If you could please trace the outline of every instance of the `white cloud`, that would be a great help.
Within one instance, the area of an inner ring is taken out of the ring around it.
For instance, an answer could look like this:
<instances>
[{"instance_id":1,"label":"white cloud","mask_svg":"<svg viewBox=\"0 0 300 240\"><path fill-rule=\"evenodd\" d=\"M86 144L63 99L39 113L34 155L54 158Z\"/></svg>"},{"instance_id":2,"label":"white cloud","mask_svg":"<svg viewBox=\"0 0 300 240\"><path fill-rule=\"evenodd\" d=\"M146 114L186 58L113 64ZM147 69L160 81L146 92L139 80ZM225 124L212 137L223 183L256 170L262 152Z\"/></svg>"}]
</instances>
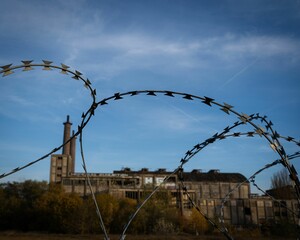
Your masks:
<instances>
[{"instance_id":1,"label":"white cloud","mask_svg":"<svg viewBox=\"0 0 300 240\"><path fill-rule=\"evenodd\" d=\"M24 98L20 96L14 95L9 95L7 100L9 101L7 102L12 102L12 103L20 105L19 104L22 106L36 106L37 104Z\"/></svg>"},{"instance_id":2,"label":"white cloud","mask_svg":"<svg viewBox=\"0 0 300 240\"><path fill-rule=\"evenodd\" d=\"M243 36L241 37L233 37L228 41L224 41L221 45L220 49L222 53L229 53L232 55L241 56L245 54L247 55L261 57L269 57L281 55L285 55L289 54L292 56L300 53L300 45L298 41L289 38L278 36Z\"/></svg>"},{"instance_id":3,"label":"white cloud","mask_svg":"<svg viewBox=\"0 0 300 240\"><path fill-rule=\"evenodd\" d=\"M227 35L210 38L196 39L181 41L165 39L163 36L143 35L138 33L121 33L113 35L100 32L98 36L85 36L79 39L74 38L66 40L69 57L66 61L76 62L89 71L101 71L104 75L111 76L118 74L129 69L154 69L158 71L170 70L174 71L183 70L193 70L206 68L210 69L215 67L217 63L219 67L225 68L235 66L246 65L258 58L262 60L270 59L271 60L283 58L286 64L294 64L298 62L300 50L300 43L296 40L279 36L251 36Z\"/></svg>"},{"instance_id":4,"label":"white cloud","mask_svg":"<svg viewBox=\"0 0 300 240\"><path fill-rule=\"evenodd\" d=\"M161 32L158 28L156 32L131 28L120 29L112 23L119 18L102 14L101 7L93 9L83 7L88 3L84 1L77 1L75 5L66 7L64 1L58 1L53 4L29 4L18 1L16 3L5 6L6 11L0 11L2 15L1 19L7 23L1 26L2 32L12 32L22 34L26 31L27 35L38 38L40 42L51 42L57 49L65 58L65 64L81 66L86 71L101 72L105 79L131 69L152 69L156 71L200 70L205 68L212 69L217 66L224 68L249 64L256 58L264 58L273 59L277 57L285 57L286 62L293 65L299 61L300 42L289 37L277 35L242 35L234 32L224 33L208 37L197 37L186 35L184 37L174 36L167 32Z\"/></svg>"}]
</instances>

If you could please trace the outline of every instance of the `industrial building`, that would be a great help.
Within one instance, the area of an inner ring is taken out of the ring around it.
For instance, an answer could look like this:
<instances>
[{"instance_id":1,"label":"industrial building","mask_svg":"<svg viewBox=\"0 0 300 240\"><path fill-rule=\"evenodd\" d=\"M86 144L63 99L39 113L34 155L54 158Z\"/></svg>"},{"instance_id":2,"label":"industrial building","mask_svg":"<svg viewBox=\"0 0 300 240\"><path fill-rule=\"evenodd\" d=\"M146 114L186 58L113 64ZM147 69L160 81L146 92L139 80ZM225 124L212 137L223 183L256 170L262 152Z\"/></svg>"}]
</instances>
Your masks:
<instances>
[{"instance_id":1,"label":"industrial building","mask_svg":"<svg viewBox=\"0 0 300 240\"><path fill-rule=\"evenodd\" d=\"M184 188L178 176L173 174L161 187L162 190L170 192L172 199L172 203L182 210L183 214L188 215L192 207L191 201L188 199L188 195L210 219L220 215L220 210L225 197L226 201L223 205L223 215L225 223L239 226L252 225L258 225L270 221L278 221L283 219L287 219L295 223L299 221L297 214L298 210L298 201L295 199L282 199L275 201L268 197L251 194L250 185L245 176L239 173L223 173L218 170L212 170L205 172L196 169L190 172L183 172L180 177L184 179ZM138 171L134 171L129 168L125 168L111 173L88 173L93 192L97 194L104 193L108 193L121 198L130 198L139 201L146 195L150 193L155 187L163 182L165 178L172 173L163 169L158 169L154 171L144 168ZM74 192L83 196L90 194L90 192L85 173L75 173L75 159L76 137L63 146L62 154L54 154L51 156L50 173L50 182L60 184L63 186L66 192ZM72 125L68 115L67 120L64 124L64 134L63 141L66 142L70 139ZM235 189L238 184L241 184L238 188L227 196L231 189Z\"/></svg>"}]
</instances>

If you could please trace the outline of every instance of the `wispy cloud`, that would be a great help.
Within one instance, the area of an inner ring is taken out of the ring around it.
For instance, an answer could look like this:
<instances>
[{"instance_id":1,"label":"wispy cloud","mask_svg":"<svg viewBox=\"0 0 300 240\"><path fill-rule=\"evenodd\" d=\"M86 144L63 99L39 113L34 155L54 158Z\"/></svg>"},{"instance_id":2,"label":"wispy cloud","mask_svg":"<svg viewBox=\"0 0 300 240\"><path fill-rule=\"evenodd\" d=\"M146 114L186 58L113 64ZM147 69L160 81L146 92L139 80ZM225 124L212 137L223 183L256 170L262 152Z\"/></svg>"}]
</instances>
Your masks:
<instances>
[{"instance_id":1,"label":"wispy cloud","mask_svg":"<svg viewBox=\"0 0 300 240\"><path fill-rule=\"evenodd\" d=\"M13 31L22 35L25 31L38 38L42 42L50 42L59 47L58 51L64 56L64 60L67 64L80 66L86 71L101 72L104 78L110 78L130 69L153 69L157 71L174 70L172 71L189 70L214 69L218 64L218 68L225 68L251 64L256 58L265 59L283 58L286 64L298 64L300 54L300 45L299 41L288 36L280 35L242 34L232 31L219 33L208 37L187 35L182 38L160 30L155 31L146 31L136 28L120 29L112 23L117 17L112 12L112 16L102 14L101 9L88 9L79 7L86 5L85 1L76 1L76 7L71 6L65 7L65 3L61 1L46 5L40 2L36 5L19 2L16 4L10 4L4 7L7 11L0 11L2 19L6 19L6 24L2 26L2 32ZM10 16L11 8L15 8L13 12L18 14Z\"/></svg>"},{"instance_id":2,"label":"wispy cloud","mask_svg":"<svg viewBox=\"0 0 300 240\"><path fill-rule=\"evenodd\" d=\"M220 49L222 53L231 53L231 55L238 57L245 55L263 57L281 56L288 55L291 57L299 57L300 50L300 46L299 42L295 39L285 37L281 36L250 35L248 36L233 36L229 37L227 41L225 40L221 45Z\"/></svg>"},{"instance_id":3,"label":"wispy cloud","mask_svg":"<svg viewBox=\"0 0 300 240\"><path fill-rule=\"evenodd\" d=\"M216 132L212 127L207 127L209 123L217 120L210 115L206 114L201 116L192 114L177 107L173 106L170 108L162 107L158 107L154 109L148 109L146 113L142 117L141 122L140 120L139 125L146 126L151 129L161 129L165 131L170 131L174 133L199 133L211 135Z\"/></svg>"},{"instance_id":4,"label":"wispy cloud","mask_svg":"<svg viewBox=\"0 0 300 240\"><path fill-rule=\"evenodd\" d=\"M37 106L37 104L35 102L31 101L28 99L26 99L20 96L14 95L9 95L7 100L10 102L23 106Z\"/></svg>"},{"instance_id":5,"label":"wispy cloud","mask_svg":"<svg viewBox=\"0 0 300 240\"><path fill-rule=\"evenodd\" d=\"M86 36L80 39L73 38L68 40L69 57L66 61L75 62L81 62L81 57L85 62L80 63L88 69L93 71L100 70L107 75L114 75L119 73L128 69L148 69L153 68L161 71L164 69L173 69L177 71L181 69L191 69L214 68L217 62L221 68L235 67L244 64L247 68L255 62L259 58L263 60L269 59L273 60L279 57L285 59L285 64L295 64L299 60L300 52L300 43L292 39L279 36L249 36L227 35L204 39L190 39L185 41L167 40L160 36L143 35L131 33L122 33L117 35L101 34L98 36ZM105 58L101 57L109 53L109 57ZM90 55L94 57L87 61ZM245 67L240 71L245 71Z\"/></svg>"}]
</instances>

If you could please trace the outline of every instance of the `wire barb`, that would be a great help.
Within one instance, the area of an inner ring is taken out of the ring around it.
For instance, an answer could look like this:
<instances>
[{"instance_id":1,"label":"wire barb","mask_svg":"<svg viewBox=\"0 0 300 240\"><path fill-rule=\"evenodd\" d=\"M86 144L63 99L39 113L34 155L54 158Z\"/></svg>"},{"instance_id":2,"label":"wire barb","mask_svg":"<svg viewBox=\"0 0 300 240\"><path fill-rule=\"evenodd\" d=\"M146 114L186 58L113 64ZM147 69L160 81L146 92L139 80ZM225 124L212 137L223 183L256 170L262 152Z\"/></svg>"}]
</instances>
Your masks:
<instances>
[{"instance_id":1,"label":"wire barb","mask_svg":"<svg viewBox=\"0 0 300 240\"><path fill-rule=\"evenodd\" d=\"M115 93L114 95L96 102L96 90L91 87L91 80L82 78L82 73L76 70L71 71L69 66L62 64L60 66L52 65L52 61L42 60L42 64L33 64L31 60L25 60L21 66L14 66L11 64L0 66L3 77L12 74L15 69L23 69L23 71L33 70L33 67L43 67L43 70L48 70L59 69L61 74L71 74L73 79L82 81L87 89L89 89L92 97L92 102L88 110L82 113L82 121L73 137L64 143L43 156L22 166L13 169L7 173L1 173L0 179L29 167L36 163L45 159L62 148L72 140L76 136L80 135L80 142L82 162L82 166L85 172L86 180L89 186L95 205L97 215L99 219L100 226L105 235L105 240L109 240L108 234L104 225L102 218L89 177L87 165L85 161L83 147L83 131L99 106L107 105L109 101L121 100L128 96L136 96L140 95L153 96L162 95L174 98L175 96L180 97L186 100L195 100L211 107L217 105L219 109L227 114L233 114L238 120L231 126L227 126L220 133L216 133L202 142L194 145L194 147L186 152L184 157L180 159L178 167L159 184L152 191L143 202L138 205L136 210L129 218L129 220L125 226L120 239L124 240L126 236L125 234L131 222L141 209L147 202L171 176L177 174L182 189L185 193L193 207L204 216L205 219L228 239L233 239L224 225L224 206L230 195L232 193L241 187L246 182L239 182L236 186L229 190L228 194L222 199L222 205L220 211L219 221L220 225L217 224L210 218L202 212L200 207L194 202L189 192L189 188L185 185L183 167L204 148L218 141L232 137L239 138L243 136L250 137L259 136L265 139L273 150L278 154L280 158L273 162L266 165L258 170L250 177L246 180L252 183L259 191L264 192L255 181L256 176L260 174L267 169L280 163L289 171L291 180L294 182L298 200L300 204L300 183L297 172L294 166L288 162L292 159L300 157L300 151L288 155L279 140L283 139L300 146L300 141L296 141L294 137L283 137L274 130L272 121L267 120L267 116L261 116L257 114L248 115L244 113L240 114L233 110L233 106L226 103L221 104L217 102L212 98L206 96L202 97L187 93L169 91L153 90L148 90L132 91L124 93ZM239 131L233 132L235 128L242 125L250 125L253 131L243 132ZM266 129L255 123L259 120ZM292 210L285 206L289 211Z\"/></svg>"}]
</instances>

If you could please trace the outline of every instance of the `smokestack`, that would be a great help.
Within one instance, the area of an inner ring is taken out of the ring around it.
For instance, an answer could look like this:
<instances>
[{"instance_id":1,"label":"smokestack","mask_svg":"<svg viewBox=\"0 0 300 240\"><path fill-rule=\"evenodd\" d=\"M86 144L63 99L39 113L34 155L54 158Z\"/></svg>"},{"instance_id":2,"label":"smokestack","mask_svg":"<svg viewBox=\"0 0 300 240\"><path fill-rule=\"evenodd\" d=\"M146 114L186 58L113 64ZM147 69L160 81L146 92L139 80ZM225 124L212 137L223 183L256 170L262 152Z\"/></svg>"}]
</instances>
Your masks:
<instances>
[{"instance_id":1,"label":"smokestack","mask_svg":"<svg viewBox=\"0 0 300 240\"><path fill-rule=\"evenodd\" d=\"M72 164L71 168L72 172L75 172L75 165L76 149L76 138L78 137L75 137L71 140L70 145L70 154L72 158ZM73 137L75 133L73 129L72 133L72 137Z\"/></svg>"},{"instance_id":2,"label":"smokestack","mask_svg":"<svg viewBox=\"0 0 300 240\"><path fill-rule=\"evenodd\" d=\"M71 127L72 123L69 121L70 119L69 115L67 115L67 120L64 124L64 132L63 143L67 142L70 138ZM68 142L68 143L64 145L62 152L62 154L66 154L69 155L70 153L70 142Z\"/></svg>"}]
</instances>

